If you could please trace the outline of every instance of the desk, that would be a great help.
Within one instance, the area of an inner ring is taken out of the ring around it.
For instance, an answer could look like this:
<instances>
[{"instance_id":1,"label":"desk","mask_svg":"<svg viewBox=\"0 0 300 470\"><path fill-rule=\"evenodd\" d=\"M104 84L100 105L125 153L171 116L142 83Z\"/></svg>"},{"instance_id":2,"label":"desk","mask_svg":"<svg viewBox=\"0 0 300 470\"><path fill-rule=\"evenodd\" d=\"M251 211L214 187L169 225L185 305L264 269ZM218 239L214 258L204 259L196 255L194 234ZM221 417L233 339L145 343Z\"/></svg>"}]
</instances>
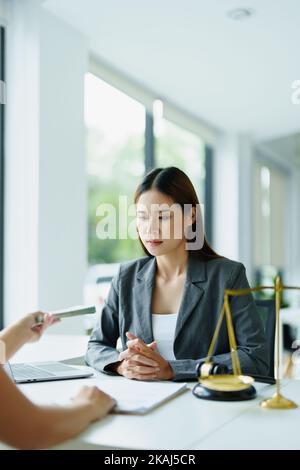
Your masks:
<instances>
[{"instance_id":1,"label":"desk","mask_svg":"<svg viewBox=\"0 0 300 470\"><path fill-rule=\"evenodd\" d=\"M237 449L263 450L265 449L288 450L300 450L299 428L300 416L300 407L293 410L267 410L257 406L254 401L254 406L246 410L236 418L234 418L223 427L196 444L193 448L198 449ZM291 380L284 383L282 391L284 396L295 401L300 406L300 380Z\"/></svg>"},{"instance_id":2,"label":"desk","mask_svg":"<svg viewBox=\"0 0 300 470\"><path fill-rule=\"evenodd\" d=\"M258 396L255 400L235 403L213 402L197 399L190 393L194 383L189 383L189 390L144 416L122 415L111 415L92 425L76 439L62 445L58 448L134 449L171 449L250 448L266 448L270 449L287 448L300 448L300 442L296 426L300 417L300 409L285 411L262 410L258 404L262 398L270 396L275 389L272 385L256 384ZM19 385L21 389L29 398L38 403L51 403L54 397L67 392L73 395L83 384L88 385L94 379L79 379L66 381ZM26 348L26 360L48 360L52 357L54 343L56 360L60 351L62 358L67 359L66 341L78 344L78 351L73 343L71 350L80 354L87 341L86 337L65 338L61 336L47 335L34 347L30 346L32 353L32 359ZM300 403L300 381L284 382L284 394ZM111 375L99 374L100 380L112 379ZM121 377L113 377L117 387L119 380L127 380ZM17 360L21 360L20 352Z\"/></svg>"}]
</instances>

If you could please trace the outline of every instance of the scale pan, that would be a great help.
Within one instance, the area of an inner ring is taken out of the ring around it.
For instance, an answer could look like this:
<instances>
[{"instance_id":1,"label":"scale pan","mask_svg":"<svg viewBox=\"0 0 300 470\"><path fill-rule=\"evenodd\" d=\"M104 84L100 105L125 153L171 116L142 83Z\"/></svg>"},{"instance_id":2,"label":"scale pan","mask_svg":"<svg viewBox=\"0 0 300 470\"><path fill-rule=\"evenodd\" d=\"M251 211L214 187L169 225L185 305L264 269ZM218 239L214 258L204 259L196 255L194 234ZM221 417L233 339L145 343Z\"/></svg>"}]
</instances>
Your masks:
<instances>
[{"instance_id":1,"label":"scale pan","mask_svg":"<svg viewBox=\"0 0 300 470\"><path fill-rule=\"evenodd\" d=\"M208 378L199 379L199 381L204 387L212 390L228 392L244 390L248 388L253 384L254 380L251 376L239 375L228 374L226 375L213 375L206 377Z\"/></svg>"}]
</instances>

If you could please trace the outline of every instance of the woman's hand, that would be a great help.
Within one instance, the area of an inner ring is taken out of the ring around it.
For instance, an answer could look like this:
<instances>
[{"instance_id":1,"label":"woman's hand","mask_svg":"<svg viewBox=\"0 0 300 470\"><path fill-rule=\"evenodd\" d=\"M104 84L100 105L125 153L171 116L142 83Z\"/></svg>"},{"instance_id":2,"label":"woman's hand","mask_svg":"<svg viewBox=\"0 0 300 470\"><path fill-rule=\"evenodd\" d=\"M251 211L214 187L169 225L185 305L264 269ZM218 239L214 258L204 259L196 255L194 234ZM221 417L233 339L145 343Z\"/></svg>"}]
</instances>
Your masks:
<instances>
[{"instance_id":1,"label":"woman's hand","mask_svg":"<svg viewBox=\"0 0 300 470\"><path fill-rule=\"evenodd\" d=\"M113 398L102 391L95 386L84 386L73 399L73 404L81 406L86 405L90 408L91 412L91 421L99 420L106 415L116 406L116 402Z\"/></svg>"},{"instance_id":2,"label":"woman's hand","mask_svg":"<svg viewBox=\"0 0 300 470\"><path fill-rule=\"evenodd\" d=\"M37 341L48 327L59 321L49 314L39 311L29 314L28 314L15 323L0 332L0 339L5 343L6 361L10 359L25 343Z\"/></svg>"},{"instance_id":3,"label":"woman's hand","mask_svg":"<svg viewBox=\"0 0 300 470\"><path fill-rule=\"evenodd\" d=\"M170 380L175 376L170 365L156 350L156 341L148 345L129 332L125 335L130 339L127 343L128 349L120 353L119 359L121 362L115 371L129 379L146 380Z\"/></svg>"},{"instance_id":4,"label":"woman's hand","mask_svg":"<svg viewBox=\"0 0 300 470\"><path fill-rule=\"evenodd\" d=\"M39 311L29 314L28 314L16 323L16 326L20 332L20 333L24 338L24 342L33 342L38 341L46 329L50 326L60 321L60 320L55 318L50 314Z\"/></svg>"}]
</instances>

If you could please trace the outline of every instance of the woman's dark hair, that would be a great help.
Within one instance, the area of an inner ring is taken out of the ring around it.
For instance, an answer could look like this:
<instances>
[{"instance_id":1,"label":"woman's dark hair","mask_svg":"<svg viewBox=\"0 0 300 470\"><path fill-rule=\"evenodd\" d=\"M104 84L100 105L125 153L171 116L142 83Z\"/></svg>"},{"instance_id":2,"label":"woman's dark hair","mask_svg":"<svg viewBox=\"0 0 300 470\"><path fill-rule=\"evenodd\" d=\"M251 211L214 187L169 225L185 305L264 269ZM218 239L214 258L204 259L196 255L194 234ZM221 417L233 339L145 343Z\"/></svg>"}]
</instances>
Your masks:
<instances>
[{"instance_id":1,"label":"woman's dark hair","mask_svg":"<svg viewBox=\"0 0 300 470\"><path fill-rule=\"evenodd\" d=\"M174 202L178 204L184 209L184 205L188 204L196 208L199 206L199 201L193 185L188 176L181 170L175 167L169 167L165 168L157 168L147 173L135 192L134 200L135 204L143 193L151 189L155 189L171 198ZM202 247L198 250L191 250L189 253L204 260L208 260L222 257L213 250L208 243L204 236L204 242ZM140 239L143 250L148 256L152 256L143 244ZM192 226L192 229L195 234L196 226L196 220Z\"/></svg>"}]
</instances>

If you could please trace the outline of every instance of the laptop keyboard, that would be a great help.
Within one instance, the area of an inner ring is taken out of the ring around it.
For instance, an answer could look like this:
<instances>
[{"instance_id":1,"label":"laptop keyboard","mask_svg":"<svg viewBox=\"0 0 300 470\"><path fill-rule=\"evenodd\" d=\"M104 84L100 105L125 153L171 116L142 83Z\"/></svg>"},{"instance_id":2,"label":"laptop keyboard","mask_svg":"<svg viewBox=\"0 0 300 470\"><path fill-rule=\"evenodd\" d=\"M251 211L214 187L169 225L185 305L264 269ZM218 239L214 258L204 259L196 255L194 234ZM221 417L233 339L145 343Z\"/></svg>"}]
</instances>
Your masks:
<instances>
[{"instance_id":1,"label":"laptop keyboard","mask_svg":"<svg viewBox=\"0 0 300 470\"><path fill-rule=\"evenodd\" d=\"M41 381L56 379L63 379L80 378L93 375L93 374L70 365L64 364L60 362L41 362L37 363L33 363L29 364L23 363L16 363L10 365L10 369L6 368L9 375L11 375L14 381L22 383L22 382Z\"/></svg>"},{"instance_id":2,"label":"laptop keyboard","mask_svg":"<svg viewBox=\"0 0 300 470\"><path fill-rule=\"evenodd\" d=\"M13 364L12 366L11 364L13 375L15 380L32 379L44 378L46 376L55 376L55 374L50 371L48 371L48 368L44 370L40 369L41 368L31 366L26 364Z\"/></svg>"},{"instance_id":3,"label":"laptop keyboard","mask_svg":"<svg viewBox=\"0 0 300 470\"><path fill-rule=\"evenodd\" d=\"M56 374L59 373L63 373L78 372L78 369L75 369L74 367L57 362L52 362L54 363L40 363L36 366L34 367L41 369L42 369L48 373L52 373Z\"/></svg>"}]
</instances>

